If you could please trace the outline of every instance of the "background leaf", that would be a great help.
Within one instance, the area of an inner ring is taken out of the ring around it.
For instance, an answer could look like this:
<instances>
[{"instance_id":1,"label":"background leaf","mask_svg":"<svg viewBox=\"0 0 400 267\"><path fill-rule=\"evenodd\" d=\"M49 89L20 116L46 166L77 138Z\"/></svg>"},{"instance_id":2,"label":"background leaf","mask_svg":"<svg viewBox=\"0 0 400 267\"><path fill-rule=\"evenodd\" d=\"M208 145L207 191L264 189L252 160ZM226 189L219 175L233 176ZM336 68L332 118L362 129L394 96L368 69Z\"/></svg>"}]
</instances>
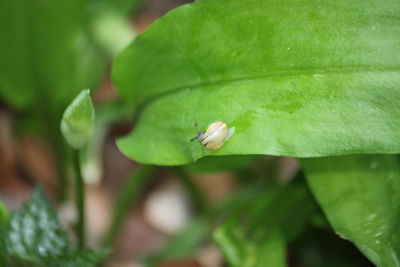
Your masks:
<instances>
[{"instance_id":1,"label":"background leaf","mask_svg":"<svg viewBox=\"0 0 400 267\"><path fill-rule=\"evenodd\" d=\"M316 212L316 206L303 181L297 181L285 187L260 188L249 196L245 197L242 201L236 202L230 210L223 215L229 218L217 228L213 234L215 240L220 247L228 261L233 266L275 266L286 266L286 244L299 236L303 231L308 222L309 217Z\"/></svg>"},{"instance_id":2,"label":"background leaf","mask_svg":"<svg viewBox=\"0 0 400 267\"><path fill-rule=\"evenodd\" d=\"M244 233L237 220L231 220L221 225L214 233L214 237L216 241L221 248L227 260L230 264L230 266L237 267L243 267L270 266L281 267L286 266L285 244L283 238L278 233L274 232L268 236L264 236L261 240L254 240L250 241L245 238Z\"/></svg>"},{"instance_id":3,"label":"background leaf","mask_svg":"<svg viewBox=\"0 0 400 267\"><path fill-rule=\"evenodd\" d=\"M112 9L117 11L122 14L126 14L134 12L136 12L139 7L143 5L144 0L91 0L89 1L91 9L99 8L103 8Z\"/></svg>"},{"instance_id":4,"label":"background leaf","mask_svg":"<svg viewBox=\"0 0 400 267\"><path fill-rule=\"evenodd\" d=\"M0 5L1 31L3 37L0 46L1 51L0 58L1 63L0 70L0 93L9 103L21 109L31 107L40 108L40 105L50 106L51 110L56 110L57 106L77 92L74 86L74 52L76 39L83 21L83 1L79 0L63 1L56 0L48 1L29 1L17 0L15 1L2 1ZM51 94L54 90L58 94Z\"/></svg>"},{"instance_id":5,"label":"background leaf","mask_svg":"<svg viewBox=\"0 0 400 267\"><path fill-rule=\"evenodd\" d=\"M322 228L308 227L308 229L303 233L301 237L293 242L289 245L290 257L290 262L299 265L297 266L314 267L375 267L368 259L364 257L352 243L346 240L339 238L330 228Z\"/></svg>"},{"instance_id":6,"label":"background leaf","mask_svg":"<svg viewBox=\"0 0 400 267\"><path fill-rule=\"evenodd\" d=\"M370 260L378 266L400 266L400 235L398 230L400 226L400 170L398 161L395 156L355 156L335 157L316 159L302 159L302 164L305 169L310 187L336 232L343 238L351 240Z\"/></svg>"},{"instance_id":7,"label":"background leaf","mask_svg":"<svg viewBox=\"0 0 400 267\"><path fill-rule=\"evenodd\" d=\"M256 155L231 155L229 156L205 157L197 161L197 162L185 165L184 167L187 171L195 173L212 173L228 171L245 169L247 167L252 163L257 160L261 158L260 156Z\"/></svg>"},{"instance_id":8,"label":"background leaf","mask_svg":"<svg viewBox=\"0 0 400 267\"><path fill-rule=\"evenodd\" d=\"M196 248L206 239L209 229L209 222L205 218L199 217L190 222L184 230L175 236L166 244L162 250L156 252L151 254L144 258L143 263L146 266L159 266L160 262L168 260L179 259L186 257L195 253Z\"/></svg>"},{"instance_id":9,"label":"background leaf","mask_svg":"<svg viewBox=\"0 0 400 267\"><path fill-rule=\"evenodd\" d=\"M223 1L201 0L192 4L180 7L159 20L118 56L113 69L113 80L124 100L132 107L139 107L140 112L138 123L132 134L118 141L119 148L129 157L142 162L169 165L189 163L206 155L255 154L285 155L303 157L377 152L396 153L400 151L399 117L400 81L400 23L397 19L400 12L400 3L394 0L376 1L351 1L341 0L333 2L316 0L287 1L275 0ZM236 131L220 150L209 153L198 144L187 142L196 134L193 125L197 121L201 129L206 129L208 124L221 119Z\"/></svg>"},{"instance_id":10,"label":"background leaf","mask_svg":"<svg viewBox=\"0 0 400 267\"><path fill-rule=\"evenodd\" d=\"M66 267L73 267L77 266L82 267L91 267L95 266L103 260L111 251L107 249L96 251L88 250L74 251L66 255L60 257L52 258L52 257L45 259L45 266Z\"/></svg>"},{"instance_id":11,"label":"background leaf","mask_svg":"<svg viewBox=\"0 0 400 267\"><path fill-rule=\"evenodd\" d=\"M54 156L56 163L59 191L57 195L60 200L64 199L67 185L66 170L69 156L59 128L59 124L65 107L81 89L95 86L99 82L100 76L104 69L106 61L104 56L96 49L92 41L86 36L85 29L86 19L85 0L61 1L63 0L36 1L15 0L17 1L0 1L0 31L2 39L0 43L0 100L6 107L16 112L18 119L13 120L12 129L17 138L21 133L31 135L38 135L47 140ZM86 57L81 57L84 52Z\"/></svg>"}]
</instances>

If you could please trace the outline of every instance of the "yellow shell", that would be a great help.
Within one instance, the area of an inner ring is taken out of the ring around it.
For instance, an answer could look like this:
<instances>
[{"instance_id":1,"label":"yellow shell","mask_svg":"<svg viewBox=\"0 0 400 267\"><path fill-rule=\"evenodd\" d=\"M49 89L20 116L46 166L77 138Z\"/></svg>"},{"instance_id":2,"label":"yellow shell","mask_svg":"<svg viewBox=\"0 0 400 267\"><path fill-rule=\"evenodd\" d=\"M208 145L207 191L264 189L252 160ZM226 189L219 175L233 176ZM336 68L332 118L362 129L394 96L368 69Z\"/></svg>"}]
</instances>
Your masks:
<instances>
[{"instance_id":1,"label":"yellow shell","mask_svg":"<svg viewBox=\"0 0 400 267\"><path fill-rule=\"evenodd\" d=\"M215 150L221 147L224 143L227 136L228 131L228 127L227 124L221 121L218 121L211 124L210 124L205 132L200 132L197 138L204 147L210 150Z\"/></svg>"}]
</instances>

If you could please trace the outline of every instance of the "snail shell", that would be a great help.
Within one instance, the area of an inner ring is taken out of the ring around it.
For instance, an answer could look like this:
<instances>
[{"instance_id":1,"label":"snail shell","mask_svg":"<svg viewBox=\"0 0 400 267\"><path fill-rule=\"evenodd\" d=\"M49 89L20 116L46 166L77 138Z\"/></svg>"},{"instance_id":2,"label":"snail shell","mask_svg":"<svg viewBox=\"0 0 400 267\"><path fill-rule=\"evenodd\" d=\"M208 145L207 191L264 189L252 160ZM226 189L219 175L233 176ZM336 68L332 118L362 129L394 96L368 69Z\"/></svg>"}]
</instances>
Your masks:
<instances>
[{"instance_id":1,"label":"snail shell","mask_svg":"<svg viewBox=\"0 0 400 267\"><path fill-rule=\"evenodd\" d=\"M198 136L196 137L201 144L207 149L211 150L215 150L221 147L224 143L226 139L228 132L228 128L227 124L221 121L217 121L209 125L206 131L204 132L198 131ZM196 126L197 128L197 123Z\"/></svg>"}]
</instances>

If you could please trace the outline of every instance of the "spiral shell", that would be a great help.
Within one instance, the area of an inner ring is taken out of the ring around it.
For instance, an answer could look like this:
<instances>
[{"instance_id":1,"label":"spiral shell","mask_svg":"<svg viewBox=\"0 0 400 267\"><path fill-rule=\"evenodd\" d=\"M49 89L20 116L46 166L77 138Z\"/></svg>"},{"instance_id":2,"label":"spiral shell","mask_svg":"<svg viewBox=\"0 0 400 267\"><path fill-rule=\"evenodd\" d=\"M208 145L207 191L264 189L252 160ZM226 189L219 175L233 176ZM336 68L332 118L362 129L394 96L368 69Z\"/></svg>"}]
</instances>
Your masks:
<instances>
[{"instance_id":1,"label":"spiral shell","mask_svg":"<svg viewBox=\"0 0 400 267\"><path fill-rule=\"evenodd\" d=\"M221 121L218 121L213 123L208 126L206 131L202 132L198 130L198 136L191 140L193 140L197 138L198 140L206 149L211 150L215 150L221 147L225 142L228 132L228 128L227 124ZM196 126L197 128L197 123Z\"/></svg>"}]
</instances>

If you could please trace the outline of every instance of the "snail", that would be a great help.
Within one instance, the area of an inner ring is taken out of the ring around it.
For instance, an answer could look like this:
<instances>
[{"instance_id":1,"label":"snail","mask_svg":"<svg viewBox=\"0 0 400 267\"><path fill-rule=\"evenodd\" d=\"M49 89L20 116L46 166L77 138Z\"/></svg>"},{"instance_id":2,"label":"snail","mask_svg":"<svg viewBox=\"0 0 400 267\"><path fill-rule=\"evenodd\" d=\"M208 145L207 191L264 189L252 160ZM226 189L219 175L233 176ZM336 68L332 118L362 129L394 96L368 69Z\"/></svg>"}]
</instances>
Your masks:
<instances>
[{"instance_id":1,"label":"snail","mask_svg":"<svg viewBox=\"0 0 400 267\"><path fill-rule=\"evenodd\" d=\"M228 138L232 135L234 128L228 129L228 128L227 124L221 121L217 121L217 122L212 123L208 126L206 131L201 131L198 129L198 125L196 122L195 125L196 129L198 133L196 137L195 137L190 140L191 142L196 139L207 149L210 150L216 150L222 146Z\"/></svg>"}]
</instances>

